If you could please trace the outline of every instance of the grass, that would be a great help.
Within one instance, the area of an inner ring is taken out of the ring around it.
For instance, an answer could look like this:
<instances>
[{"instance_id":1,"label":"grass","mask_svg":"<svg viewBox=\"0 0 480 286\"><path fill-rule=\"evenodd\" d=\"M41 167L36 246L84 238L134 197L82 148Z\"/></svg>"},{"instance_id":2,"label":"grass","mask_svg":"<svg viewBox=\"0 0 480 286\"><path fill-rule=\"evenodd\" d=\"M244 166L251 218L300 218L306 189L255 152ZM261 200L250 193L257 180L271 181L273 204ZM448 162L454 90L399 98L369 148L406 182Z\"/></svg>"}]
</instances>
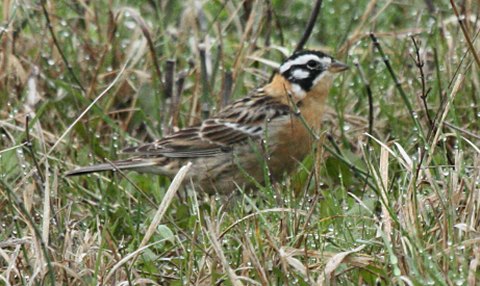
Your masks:
<instances>
[{"instance_id":1,"label":"grass","mask_svg":"<svg viewBox=\"0 0 480 286\"><path fill-rule=\"evenodd\" d=\"M72 178L63 177L64 172L80 165L115 159L123 147L157 138L179 127L191 125L219 109L223 104L266 82L273 71L272 66L293 50L304 31L313 4L309 1L142 1L79 2L3 0L0 36L0 210L0 285L114 285L336 285L477 285L480 278L480 187L479 64L471 53L480 50L477 42L479 6L473 1L456 1L460 24L451 3L427 1L324 1L322 11L307 46L325 50L353 67L335 81L324 117L324 133L320 135L321 152L305 159L302 166L283 181L260 184L254 194L241 190L227 201L223 196L175 195L180 174L174 183L166 177L135 174L103 174Z\"/></svg>"}]
</instances>

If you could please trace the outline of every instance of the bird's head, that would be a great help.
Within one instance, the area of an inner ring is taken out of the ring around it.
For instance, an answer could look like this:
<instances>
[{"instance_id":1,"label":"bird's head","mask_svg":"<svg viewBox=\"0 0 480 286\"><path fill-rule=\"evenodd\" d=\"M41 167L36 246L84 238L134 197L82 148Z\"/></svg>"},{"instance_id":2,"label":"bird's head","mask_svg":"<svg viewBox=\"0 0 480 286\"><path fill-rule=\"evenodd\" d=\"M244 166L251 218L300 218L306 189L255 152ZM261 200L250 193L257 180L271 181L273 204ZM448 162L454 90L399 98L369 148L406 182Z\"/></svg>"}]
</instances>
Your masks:
<instances>
[{"instance_id":1,"label":"bird's head","mask_svg":"<svg viewBox=\"0 0 480 286\"><path fill-rule=\"evenodd\" d=\"M301 99L309 92L313 90L324 91L329 89L332 83L333 75L348 69L347 65L334 59L330 56L320 51L307 50L303 50L295 53L284 61L279 68L279 72L291 85L292 90L295 95Z\"/></svg>"}]
</instances>

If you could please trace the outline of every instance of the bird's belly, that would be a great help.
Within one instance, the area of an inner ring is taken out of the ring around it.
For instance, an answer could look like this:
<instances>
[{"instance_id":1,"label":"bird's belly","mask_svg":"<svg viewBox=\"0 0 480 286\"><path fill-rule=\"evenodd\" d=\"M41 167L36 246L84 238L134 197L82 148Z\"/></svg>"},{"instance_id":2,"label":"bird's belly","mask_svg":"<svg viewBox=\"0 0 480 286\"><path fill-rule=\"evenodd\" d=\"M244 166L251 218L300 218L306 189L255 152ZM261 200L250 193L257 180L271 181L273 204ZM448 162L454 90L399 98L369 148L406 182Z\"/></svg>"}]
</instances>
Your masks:
<instances>
[{"instance_id":1,"label":"bird's belly","mask_svg":"<svg viewBox=\"0 0 480 286\"><path fill-rule=\"evenodd\" d=\"M275 179L281 179L284 173L289 173L295 169L311 151L314 141L307 129L301 124L295 124L298 122L293 122L291 126L280 131L276 135L276 139L271 141L276 142L276 144L270 147L271 151L270 162L269 161L270 171Z\"/></svg>"},{"instance_id":2,"label":"bird's belly","mask_svg":"<svg viewBox=\"0 0 480 286\"><path fill-rule=\"evenodd\" d=\"M259 163L258 162L251 152L245 153L247 146L241 146L232 153L226 153L220 156L199 158L195 159L191 171L191 175L194 186L208 193L226 193L234 191L237 187L245 187L249 185L248 177L253 176L257 179L259 178L254 174L258 171L253 167Z\"/></svg>"}]
</instances>

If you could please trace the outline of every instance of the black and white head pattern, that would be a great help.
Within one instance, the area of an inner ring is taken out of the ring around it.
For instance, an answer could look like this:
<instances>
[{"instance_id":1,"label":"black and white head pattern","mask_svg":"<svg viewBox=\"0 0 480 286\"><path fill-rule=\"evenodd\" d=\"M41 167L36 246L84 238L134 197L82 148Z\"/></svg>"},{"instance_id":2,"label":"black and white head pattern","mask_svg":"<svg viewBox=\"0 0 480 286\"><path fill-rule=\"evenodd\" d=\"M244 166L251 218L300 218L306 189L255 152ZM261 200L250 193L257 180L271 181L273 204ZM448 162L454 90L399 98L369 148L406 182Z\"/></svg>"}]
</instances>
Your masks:
<instances>
[{"instance_id":1,"label":"black and white head pattern","mask_svg":"<svg viewBox=\"0 0 480 286\"><path fill-rule=\"evenodd\" d=\"M321 79L329 74L328 68L333 61L332 57L319 51L304 50L297 52L284 61L284 63L280 66L279 71L286 79L292 83L293 91L299 96L303 96Z\"/></svg>"}]
</instances>

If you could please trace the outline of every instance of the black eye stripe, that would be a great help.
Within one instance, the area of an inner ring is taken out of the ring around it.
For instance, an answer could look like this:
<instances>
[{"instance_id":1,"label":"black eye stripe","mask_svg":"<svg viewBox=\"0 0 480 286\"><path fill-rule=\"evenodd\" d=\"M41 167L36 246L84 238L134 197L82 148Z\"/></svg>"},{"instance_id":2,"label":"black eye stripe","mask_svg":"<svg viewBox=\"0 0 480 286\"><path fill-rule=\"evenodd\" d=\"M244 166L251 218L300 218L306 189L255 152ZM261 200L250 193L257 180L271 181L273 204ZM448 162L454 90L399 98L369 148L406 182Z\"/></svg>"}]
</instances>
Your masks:
<instances>
[{"instance_id":1,"label":"black eye stripe","mask_svg":"<svg viewBox=\"0 0 480 286\"><path fill-rule=\"evenodd\" d=\"M293 66L288 70L283 73L286 74L293 74L294 72L299 70L305 72L309 73L311 75L317 75L324 71L325 70L321 67L314 69L309 68L305 65L297 65Z\"/></svg>"}]
</instances>

